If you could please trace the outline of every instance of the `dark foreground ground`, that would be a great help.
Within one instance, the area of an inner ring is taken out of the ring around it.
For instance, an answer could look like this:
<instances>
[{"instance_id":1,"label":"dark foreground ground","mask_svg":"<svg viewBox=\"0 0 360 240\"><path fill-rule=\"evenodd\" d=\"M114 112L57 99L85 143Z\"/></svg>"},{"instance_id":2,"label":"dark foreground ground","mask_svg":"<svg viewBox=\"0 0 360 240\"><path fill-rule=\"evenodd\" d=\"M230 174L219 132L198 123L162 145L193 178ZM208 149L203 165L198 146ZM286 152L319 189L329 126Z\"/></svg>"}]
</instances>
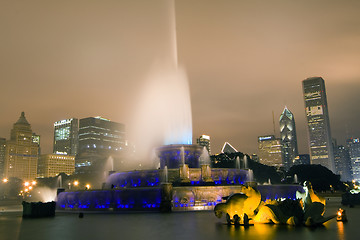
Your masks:
<instances>
[{"instance_id":1,"label":"dark foreground ground","mask_svg":"<svg viewBox=\"0 0 360 240\"><path fill-rule=\"evenodd\" d=\"M353 208L343 207L347 212L349 222L346 223L338 222L334 219L326 223L322 227L314 228L283 226L264 224L260 224L246 228L242 227L229 226L225 223L225 219L219 219L214 216L213 212L180 212L167 214L153 213L129 213L123 214L85 213L83 218L79 218L78 213L57 213L54 218L31 219L22 219L22 208L19 204L15 205L0 206L0 240L7 239L11 240L20 239L113 239L155 239L159 240L180 239L204 239L211 240L228 239L265 240L270 239L283 240L300 240L321 239L325 240L338 239L342 240L349 239L359 239L360 233L360 205ZM330 215L335 214L340 204L340 198L328 198L327 209L325 215Z\"/></svg>"}]
</instances>

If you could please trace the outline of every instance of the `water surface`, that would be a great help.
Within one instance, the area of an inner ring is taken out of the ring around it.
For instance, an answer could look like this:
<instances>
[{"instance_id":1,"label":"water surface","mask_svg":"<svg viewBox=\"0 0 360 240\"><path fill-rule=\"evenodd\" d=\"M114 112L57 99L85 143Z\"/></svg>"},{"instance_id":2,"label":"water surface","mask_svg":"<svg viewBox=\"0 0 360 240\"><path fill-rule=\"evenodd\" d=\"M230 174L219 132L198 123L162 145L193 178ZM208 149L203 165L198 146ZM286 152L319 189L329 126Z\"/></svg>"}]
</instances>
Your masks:
<instances>
[{"instance_id":1,"label":"water surface","mask_svg":"<svg viewBox=\"0 0 360 240\"><path fill-rule=\"evenodd\" d=\"M0 213L0 239L55 239L155 239L160 240L179 239L205 239L209 240L214 239L228 239L269 240L273 239L280 240L305 240L318 239L325 240L338 239L342 240L349 239L357 239L360 234L360 207L356 208L345 208L349 219L347 223L338 222L334 219L317 228L282 226L263 224L259 224L245 228L242 226L237 227L225 225L225 219L219 219L214 216L213 212L186 212L165 214L155 213L123 213L121 214L85 213L84 218L79 218L77 213L57 213L56 217L52 218L32 219L22 219L20 211L8 211L3 209ZM325 215L329 215L336 212L338 206L329 206Z\"/></svg>"}]
</instances>

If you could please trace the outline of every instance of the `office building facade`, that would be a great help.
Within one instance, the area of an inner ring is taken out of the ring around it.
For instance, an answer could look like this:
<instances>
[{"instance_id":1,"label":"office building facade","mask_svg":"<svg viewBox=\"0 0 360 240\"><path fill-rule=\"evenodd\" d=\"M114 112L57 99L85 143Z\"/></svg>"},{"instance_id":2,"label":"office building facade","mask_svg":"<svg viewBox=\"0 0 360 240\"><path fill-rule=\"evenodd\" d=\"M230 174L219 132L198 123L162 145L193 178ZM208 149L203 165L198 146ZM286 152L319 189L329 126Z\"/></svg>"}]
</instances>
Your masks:
<instances>
[{"instance_id":1,"label":"office building facade","mask_svg":"<svg viewBox=\"0 0 360 240\"><path fill-rule=\"evenodd\" d=\"M347 144L349 151L351 161L352 173L352 178L357 181L360 181L360 138L352 138L347 140Z\"/></svg>"},{"instance_id":2,"label":"office building facade","mask_svg":"<svg viewBox=\"0 0 360 240\"><path fill-rule=\"evenodd\" d=\"M308 154L300 154L297 156L296 157L294 161L294 165L309 165L310 163L310 155Z\"/></svg>"},{"instance_id":3,"label":"office building facade","mask_svg":"<svg viewBox=\"0 0 360 240\"><path fill-rule=\"evenodd\" d=\"M120 156L123 152L126 146L125 131L125 125L120 123L114 122L104 118L100 117L88 117L90 118L79 119L79 144L78 155L76 158L76 168L87 167L92 167L105 164L105 163L110 156L115 159Z\"/></svg>"},{"instance_id":4,"label":"office building facade","mask_svg":"<svg viewBox=\"0 0 360 240\"><path fill-rule=\"evenodd\" d=\"M42 154L39 159L38 164L38 177L42 178L53 177L54 177L61 173L66 173L64 174L70 175L74 173L75 171L75 156L71 155L57 154Z\"/></svg>"},{"instance_id":5,"label":"office building facade","mask_svg":"<svg viewBox=\"0 0 360 240\"><path fill-rule=\"evenodd\" d=\"M280 139L274 137L276 136L273 135L269 135L265 136L262 136L258 137L258 147L259 155L258 153L259 161L262 165L263 164L270 166L281 167L283 166L282 156L281 143Z\"/></svg>"},{"instance_id":6,"label":"office building facade","mask_svg":"<svg viewBox=\"0 0 360 240\"><path fill-rule=\"evenodd\" d=\"M303 86L303 90L305 105L305 110L307 121L309 145L311 164L319 164L326 167L331 171L335 172L334 158L333 153L332 141L330 127L327 99L325 85L324 80L320 77L314 77L306 79L302 82Z\"/></svg>"},{"instance_id":7,"label":"office building facade","mask_svg":"<svg viewBox=\"0 0 360 240\"><path fill-rule=\"evenodd\" d=\"M37 176L37 166L39 154L39 144L33 141L33 134L31 126L28 122L25 117L25 113L23 111L18 121L14 124L11 133L10 140L6 141L5 160L5 178L14 177L19 178L23 180L34 180Z\"/></svg>"},{"instance_id":8,"label":"office building facade","mask_svg":"<svg viewBox=\"0 0 360 240\"><path fill-rule=\"evenodd\" d=\"M54 125L54 136L53 153L56 154L71 155L75 156L77 154L78 150L78 119L74 118L70 118L72 119L67 119L55 122Z\"/></svg>"},{"instance_id":9,"label":"office building facade","mask_svg":"<svg viewBox=\"0 0 360 240\"><path fill-rule=\"evenodd\" d=\"M293 114L285 107L281 115L280 116L279 122L280 126L280 136L282 148L282 155L283 165L285 169L285 170L289 170L294 163L295 159L298 154L298 149L296 132L295 121Z\"/></svg>"}]
</instances>

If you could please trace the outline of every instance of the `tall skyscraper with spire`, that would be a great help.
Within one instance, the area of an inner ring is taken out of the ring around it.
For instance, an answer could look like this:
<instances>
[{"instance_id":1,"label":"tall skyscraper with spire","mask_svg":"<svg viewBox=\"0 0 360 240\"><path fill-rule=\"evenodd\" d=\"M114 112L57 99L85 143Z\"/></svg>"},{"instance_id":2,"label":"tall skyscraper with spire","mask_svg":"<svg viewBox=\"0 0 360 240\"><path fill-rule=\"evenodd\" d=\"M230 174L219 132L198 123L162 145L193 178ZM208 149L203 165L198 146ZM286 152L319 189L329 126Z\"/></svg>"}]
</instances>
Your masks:
<instances>
[{"instance_id":1,"label":"tall skyscraper with spire","mask_svg":"<svg viewBox=\"0 0 360 240\"><path fill-rule=\"evenodd\" d=\"M37 166L39 154L39 144L33 140L33 134L31 126L28 122L25 117L25 113L23 111L20 117L17 122L13 126L11 133L10 140L6 141L5 160L5 178L14 177L19 178L23 180L34 180L37 176Z\"/></svg>"},{"instance_id":2,"label":"tall skyscraper with spire","mask_svg":"<svg viewBox=\"0 0 360 240\"><path fill-rule=\"evenodd\" d=\"M332 141L330 127L329 117L326 93L325 85L324 80L320 77L312 77L306 79L302 82L303 86L303 90L305 105L305 110L307 121L311 164L319 164L326 167L331 171L335 172L334 158L333 153Z\"/></svg>"},{"instance_id":3,"label":"tall skyscraper with spire","mask_svg":"<svg viewBox=\"0 0 360 240\"><path fill-rule=\"evenodd\" d=\"M298 154L298 149L296 132L295 121L294 117L291 111L286 107L285 107L281 115L279 120L280 126L280 136L282 148L282 157L283 165L286 170L289 170L294 163L294 161Z\"/></svg>"}]
</instances>

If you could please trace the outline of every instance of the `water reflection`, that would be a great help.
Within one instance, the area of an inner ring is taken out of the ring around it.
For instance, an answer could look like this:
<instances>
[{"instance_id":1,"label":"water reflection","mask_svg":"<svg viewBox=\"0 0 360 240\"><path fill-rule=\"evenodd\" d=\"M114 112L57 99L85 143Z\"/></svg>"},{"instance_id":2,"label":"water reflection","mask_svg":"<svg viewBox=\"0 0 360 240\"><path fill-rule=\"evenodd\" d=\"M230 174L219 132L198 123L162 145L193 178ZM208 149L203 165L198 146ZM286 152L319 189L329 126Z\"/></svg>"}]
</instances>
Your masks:
<instances>
[{"instance_id":1,"label":"water reflection","mask_svg":"<svg viewBox=\"0 0 360 240\"><path fill-rule=\"evenodd\" d=\"M344 240L346 239L344 231L344 222L337 222L337 223L338 239L340 240Z\"/></svg>"},{"instance_id":2,"label":"water reflection","mask_svg":"<svg viewBox=\"0 0 360 240\"><path fill-rule=\"evenodd\" d=\"M286 225L264 224L257 224L250 226L242 226L228 225L225 223L217 223L215 228L218 236L228 236L232 239L241 239L239 238L250 240L276 240L293 240L304 239L308 240L312 239L317 240L323 238L326 236L334 236L334 228L336 223L334 221L331 228L327 225L315 227L295 226ZM338 237L335 239L345 240L344 232L342 228L339 227L338 232L339 230ZM341 230L343 235L340 234Z\"/></svg>"},{"instance_id":3,"label":"water reflection","mask_svg":"<svg viewBox=\"0 0 360 240\"><path fill-rule=\"evenodd\" d=\"M161 214L157 213L109 214L86 214L83 219L78 219L78 214L58 213L55 218L33 219L22 219L21 212L13 213L4 213L0 212L0 239L43 239L61 240L66 239L118 239L121 235L121 239L148 240L148 239L167 240L201 239L212 240L228 239L265 240L328 240L337 239L341 240L352 239L357 239L360 234L360 228L357 226L360 221L360 208L352 208L348 213L349 222L344 224L335 220L328 221L323 227L311 228L300 226L296 226L264 224L258 224L246 227L242 226L227 225L225 221L222 221L215 217L213 212L196 212Z\"/></svg>"},{"instance_id":4,"label":"water reflection","mask_svg":"<svg viewBox=\"0 0 360 240\"><path fill-rule=\"evenodd\" d=\"M230 239L237 239L241 238L250 239L257 239L261 238L263 240L267 240L278 239L277 232L282 231L288 232L293 230L294 228L289 226L283 225L262 224L258 224L251 226L240 226L230 225L223 223L218 223L216 226L216 231L224 236L228 235L232 238Z\"/></svg>"},{"instance_id":5,"label":"water reflection","mask_svg":"<svg viewBox=\"0 0 360 240\"><path fill-rule=\"evenodd\" d=\"M22 222L22 218L19 214L13 213L7 213L3 208L0 214L0 239L19 239L20 231L20 227Z\"/></svg>"}]
</instances>

